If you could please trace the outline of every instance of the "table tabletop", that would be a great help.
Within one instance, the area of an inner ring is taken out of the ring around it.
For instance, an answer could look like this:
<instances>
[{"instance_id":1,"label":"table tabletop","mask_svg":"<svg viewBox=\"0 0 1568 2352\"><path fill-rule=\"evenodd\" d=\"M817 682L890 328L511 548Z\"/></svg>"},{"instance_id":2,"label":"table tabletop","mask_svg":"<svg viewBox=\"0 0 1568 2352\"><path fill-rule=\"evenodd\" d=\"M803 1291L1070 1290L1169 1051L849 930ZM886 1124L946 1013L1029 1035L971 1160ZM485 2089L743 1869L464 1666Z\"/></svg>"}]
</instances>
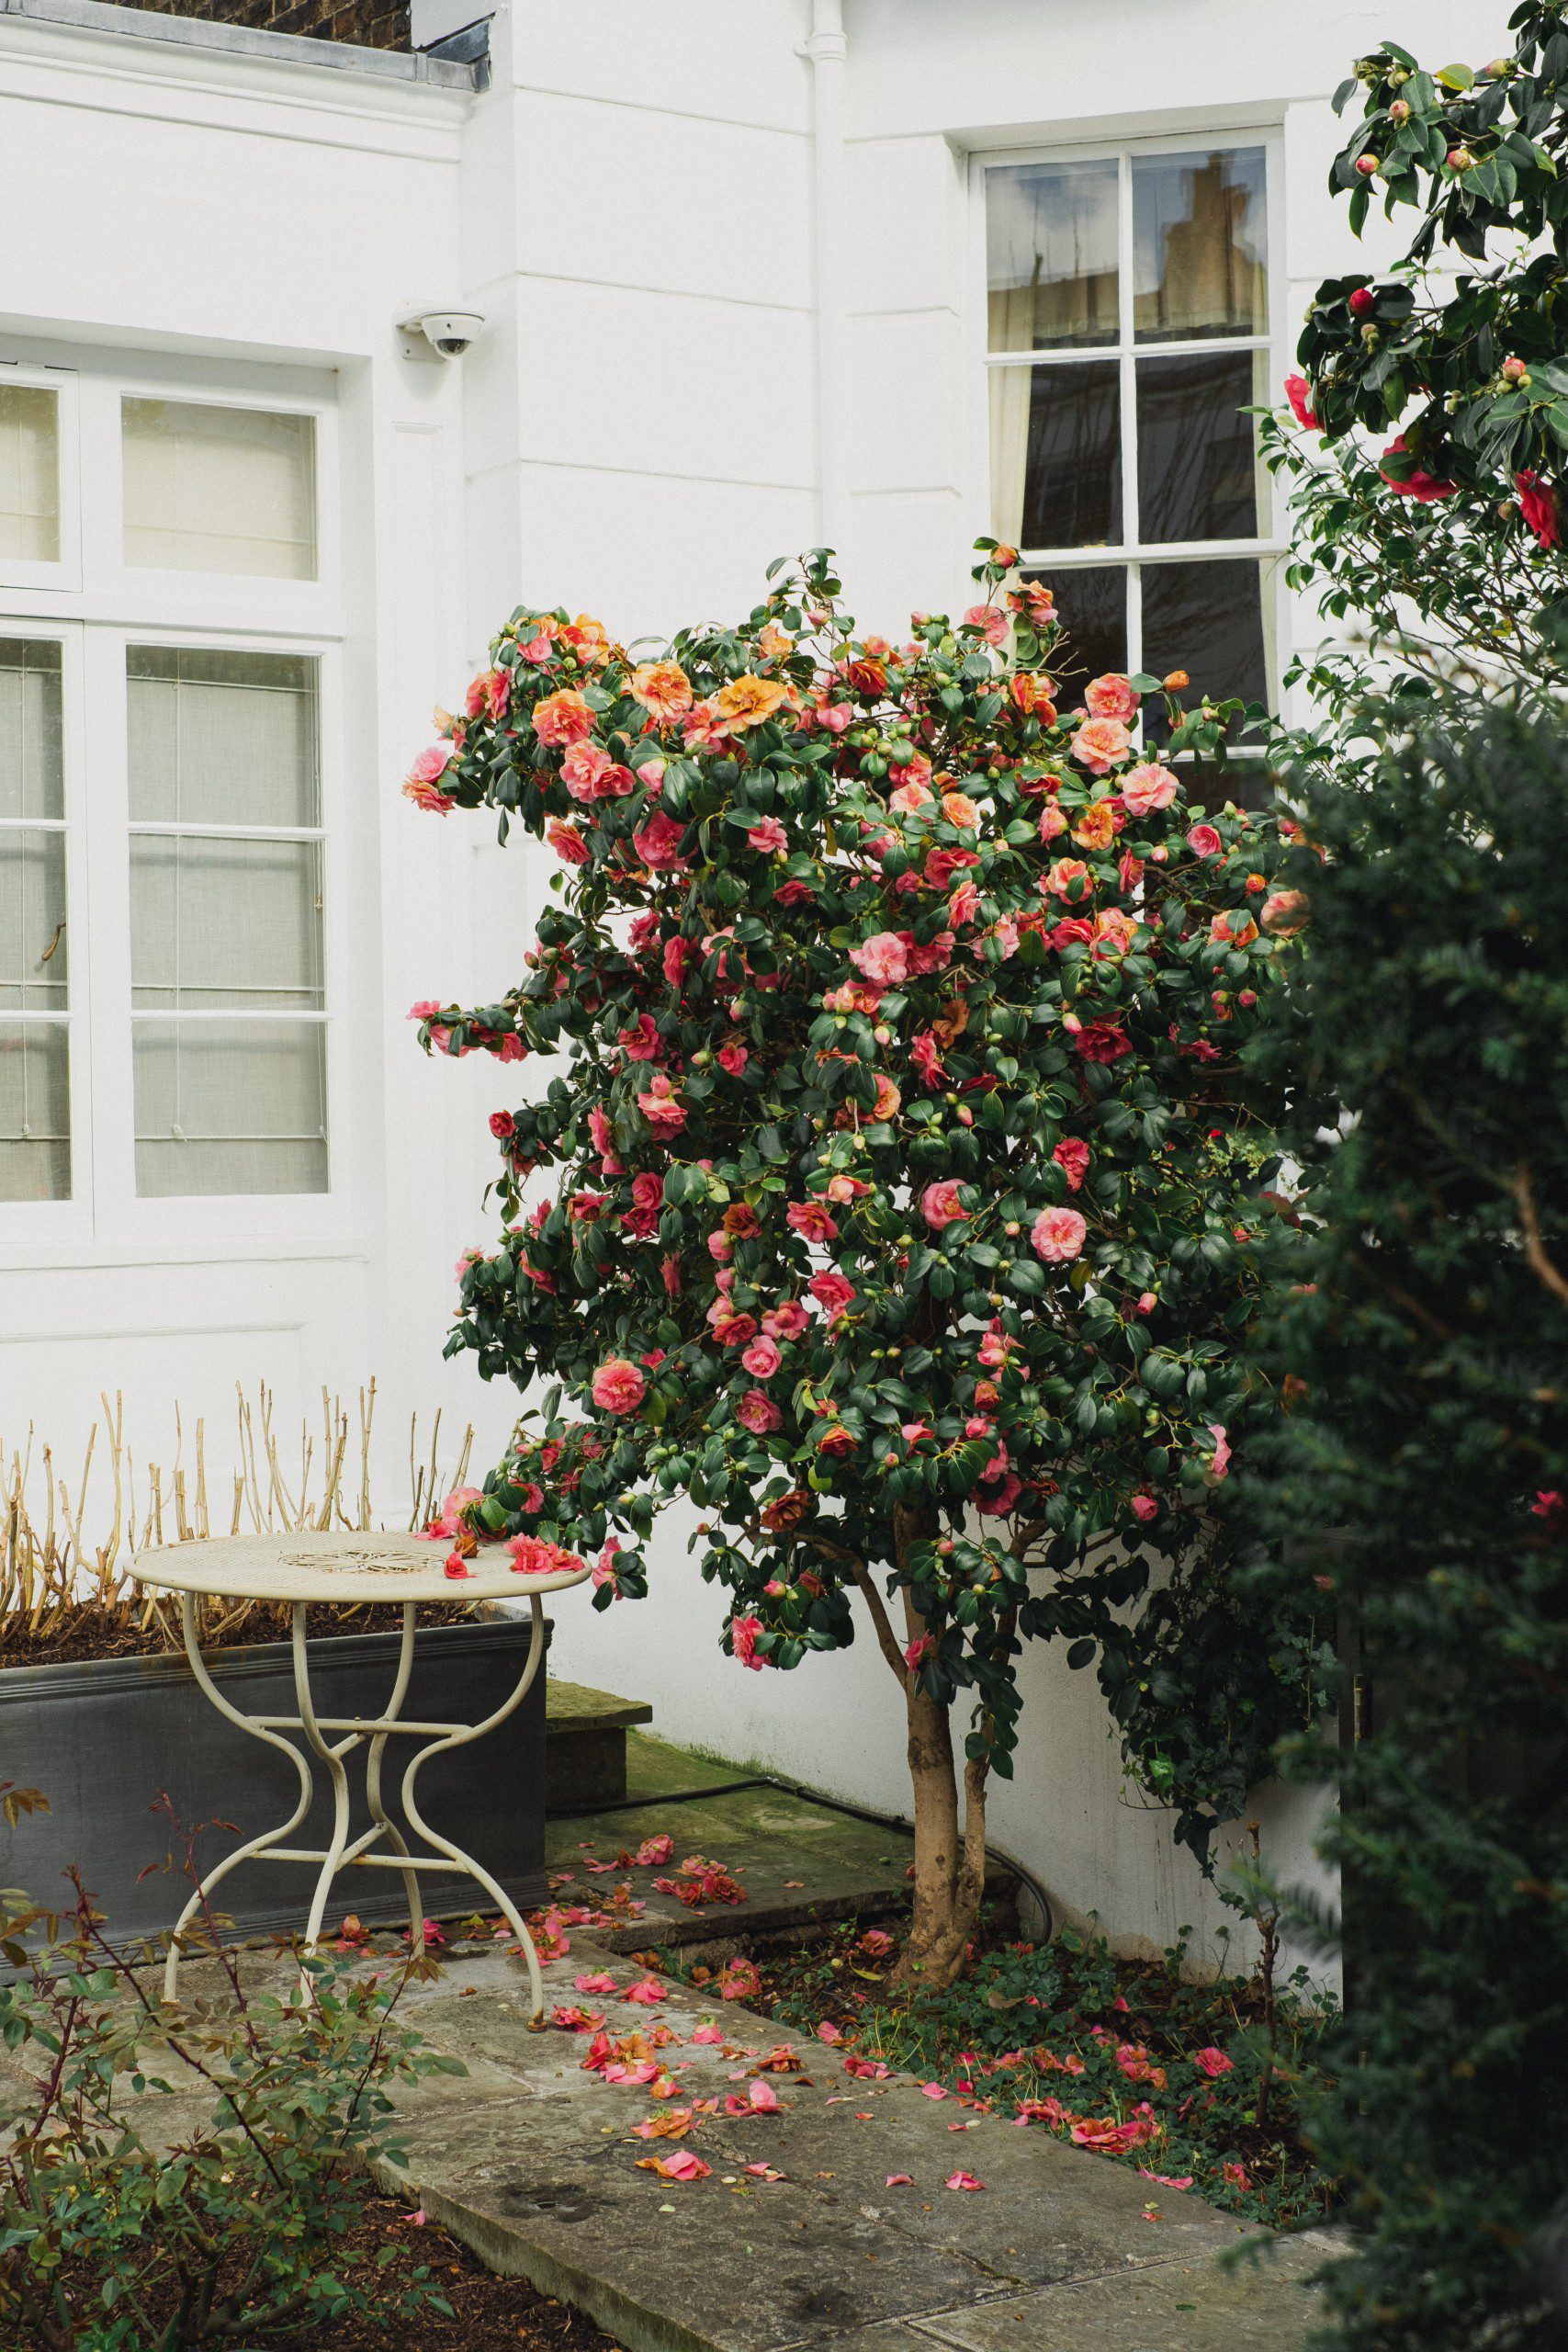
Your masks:
<instances>
[{"instance_id":1,"label":"table tabletop","mask_svg":"<svg viewBox=\"0 0 1568 2352\"><path fill-rule=\"evenodd\" d=\"M158 1588L209 1595L282 1602L323 1602L352 1606L371 1602L446 1601L459 1606L480 1600L520 1598L576 1586L592 1573L587 1566L536 1575L518 1574L503 1546L484 1546L469 1562L468 1578L449 1578L444 1574L450 1541L374 1532L258 1533L193 1541L143 1550L136 1558L132 1573L140 1582Z\"/></svg>"}]
</instances>

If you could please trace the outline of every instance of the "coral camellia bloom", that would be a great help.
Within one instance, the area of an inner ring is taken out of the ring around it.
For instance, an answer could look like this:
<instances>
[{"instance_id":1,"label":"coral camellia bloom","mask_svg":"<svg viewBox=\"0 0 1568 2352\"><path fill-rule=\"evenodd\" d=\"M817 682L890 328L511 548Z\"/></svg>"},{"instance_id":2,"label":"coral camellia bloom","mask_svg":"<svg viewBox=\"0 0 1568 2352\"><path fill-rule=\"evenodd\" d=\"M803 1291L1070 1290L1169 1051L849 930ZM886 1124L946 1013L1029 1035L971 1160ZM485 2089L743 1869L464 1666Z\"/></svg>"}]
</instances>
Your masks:
<instances>
[{"instance_id":1,"label":"coral camellia bloom","mask_svg":"<svg viewBox=\"0 0 1568 2352\"><path fill-rule=\"evenodd\" d=\"M1070 1190L1076 1192L1081 1189L1089 1163L1090 1154L1088 1143L1077 1137L1063 1137L1055 1148L1052 1159L1064 1170Z\"/></svg>"},{"instance_id":2,"label":"coral camellia bloom","mask_svg":"<svg viewBox=\"0 0 1568 2352\"><path fill-rule=\"evenodd\" d=\"M683 670L672 660L639 665L633 673L628 685L631 695L660 723L672 722L691 709L694 699L692 685Z\"/></svg>"},{"instance_id":3,"label":"coral camellia bloom","mask_svg":"<svg viewBox=\"0 0 1568 2352\"><path fill-rule=\"evenodd\" d=\"M451 743L439 743L421 753L412 765L403 786L403 792L415 805L429 813L447 814L456 804L454 797L440 788L438 782L457 755Z\"/></svg>"},{"instance_id":4,"label":"coral camellia bloom","mask_svg":"<svg viewBox=\"0 0 1568 2352\"><path fill-rule=\"evenodd\" d=\"M1122 779L1120 787L1120 798L1130 816L1140 818L1170 806L1176 797L1177 782L1169 770L1157 763L1146 762L1130 770Z\"/></svg>"},{"instance_id":5,"label":"coral camellia bloom","mask_svg":"<svg viewBox=\"0 0 1568 2352\"><path fill-rule=\"evenodd\" d=\"M784 683L746 673L723 686L715 700L716 718L722 731L733 734L746 730L770 718L786 698L787 689Z\"/></svg>"},{"instance_id":6,"label":"coral camellia bloom","mask_svg":"<svg viewBox=\"0 0 1568 2352\"><path fill-rule=\"evenodd\" d=\"M540 742L554 748L563 748L591 735L594 716L583 695L576 689L563 688L536 703L532 713L532 725Z\"/></svg>"},{"instance_id":7,"label":"coral camellia bloom","mask_svg":"<svg viewBox=\"0 0 1568 2352\"><path fill-rule=\"evenodd\" d=\"M1084 691L1085 706L1091 717L1129 722L1137 715L1138 696L1128 676L1122 673L1106 673L1090 681Z\"/></svg>"},{"instance_id":8,"label":"coral camellia bloom","mask_svg":"<svg viewBox=\"0 0 1568 2352\"><path fill-rule=\"evenodd\" d=\"M741 1362L746 1370L759 1380L769 1379L778 1371L782 1359L780 1351L773 1340L766 1336L759 1336L742 1351Z\"/></svg>"},{"instance_id":9,"label":"coral camellia bloom","mask_svg":"<svg viewBox=\"0 0 1568 2352\"><path fill-rule=\"evenodd\" d=\"M759 1671L767 1661L757 1653L757 1639L765 1630L761 1620L751 1614L741 1614L731 1619L732 1652L742 1667Z\"/></svg>"},{"instance_id":10,"label":"coral camellia bloom","mask_svg":"<svg viewBox=\"0 0 1568 2352\"><path fill-rule=\"evenodd\" d=\"M1031 1230L1031 1242L1037 1255L1045 1262L1065 1262L1077 1257L1082 1250L1087 1235L1087 1222L1078 1211L1061 1205L1048 1206L1037 1218Z\"/></svg>"},{"instance_id":11,"label":"coral camellia bloom","mask_svg":"<svg viewBox=\"0 0 1568 2352\"><path fill-rule=\"evenodd\" d=\"M1419 503L1437 503L1455 494L1458 485L1453 481L1435 476L1418 465L1405 479L1399 479L1388 473L1384 468L1379 467L1380 476L1394 494L1410 498ZM1408 447L1404 436L1400 435L1383 454L1385 458L1403 455Z\"/></svg>"},{"instance_id":12,"label":"coral camellia bloom","mask_svg":"<svg viewBox=\"0 0 1568 2352\"><path fill-rule=\"evenodd\" d=\"M761 1388L753 1386L747 1391L737 1408L737 1417L745 1428L756 1435L767 1434L778 1429L784 1420L782 1411Z\"/></svg>"},{"instance_id":13,"label":"coral camellia bloom","mask_svg":"<svg viewBox=\"0 0 1568 2352\"><path fill-rule=\"evenodd\" d=\"M774 854L786 852L788 845L787 837L782 825L777 819L768 815L749 830L747 837L750 847L759 854Z\"/></svg>"},{"instance_id":14,"label":"coral camellia bloom","mask_svg":"<svg viewBox=\"0 0 1568 2352\"><path fill-rule=\"evenodd\" d=\"M633 1413L645 1398L648 1385L645 1375L636 1364L624 1358L610 1358L600 1365L592 1378L592 1401L605 1411L619 1415Z\"/></svg>"},{"instance_id":15,"label":"coral camellia bloom","mask_svg":"<svg viewBox=\"0 0 1568 2352\"><path fill-rule=\"evenodd\" d=\"M1224 847L1222 837L1213 826L1200 821L1190 828L1186 837L1188 847L1199 857L1205 858L1218 854Z\"/></svg>"},{"instance_id":16,"label":"coral camellia bloom","mask_svg":"<svg viewBox=\"0 0 1568 2352\"><path fill-rule=\"evenodd\" d=\"M908 976L908 957L904 939L894 932L882 932L870 937L850 951L851 960L868 980L882 988L897 987Z\"/></svg>"},{"instance_id":17,"label":"coral camellia bloom","mask_svg":"<svg viewBox=\"0 0 1568 2352\"><path fill-rule=\"evenodd\" d=\"M970 1212L963 1205L960 1196L961 1186L956 1180L942 1180L927 1186L920 1198L920 1213L928 1224L940 1231L953 1222L968 1220Z\"/></svg>"},{"instance_id":18,"label":"coral camellia bloom","mask_svg":"<svg viewBox=\"0 0 1568 2352\"><path fill-rule=\"evenodd\" d=\"M1131 738L1126 725L1118 718L1091 717L1081 725L1073 738L1071 747L1074 756L1097 775L1103 775L1126 756L1131 748Z\"/></svg>"}]
</instances>

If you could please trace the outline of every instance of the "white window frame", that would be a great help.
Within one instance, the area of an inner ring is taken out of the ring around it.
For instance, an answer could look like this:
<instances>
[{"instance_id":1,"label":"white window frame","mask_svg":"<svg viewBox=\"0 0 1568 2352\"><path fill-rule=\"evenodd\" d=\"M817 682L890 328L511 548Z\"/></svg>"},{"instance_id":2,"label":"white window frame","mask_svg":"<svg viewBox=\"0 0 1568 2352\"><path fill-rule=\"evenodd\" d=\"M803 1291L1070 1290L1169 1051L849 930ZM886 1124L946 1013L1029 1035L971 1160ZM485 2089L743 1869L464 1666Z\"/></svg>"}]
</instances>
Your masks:
<instances>
[{"instance_id":1,"label":"white window frame","mask_svg":"<svg viewBox=\"0 0 1568 2352\"><path fill-rule=\"evenodd\" d=\"M1284 493L1272 477L1266 486L1268 531L1254 537L1222 540L1144 543L1138 536L1137 359L1269 349L1269 399L1280 400L1290 328L1282 224L1284 172L1282 134L1278 123L1218 129L1200 124L1179 133L1080 142L1056 142L974 154L970 165L971 259L967 274L971 401L970 512L976 518L971 537L992 534L988 378L993 367L1118 362L1120 379L1122 541L1120 545L1020 549L1021 561L1030 572L1117 569L1123 571L1127 670L1136 675L1143 668L1142 574L1145 564L1255 560L1260 564L1269 700L1277 708L1286 663L1290 606L1284 560L1288 548ZM1134 335L1134 253L1132 176L1134 158L1261 147L1264 153L1269 315L1267 334L1138 343ZM988 347L987 212L988 174L1000 167L1113 161L1119 165L1117 342L993 354ZM1244 741L1235 752L1258 748Z\"/></svg>"},{"instance_id":2,"label":"white window frame","mask_svg":"<svg viewBox=\"0 0 1568 2352\"><path fill-rule=\"evenodd\" d=\"M334 386L329 378L297 369L262 370L78 350L0 373L0 379L72 383L69 439L62 403L62 565L0 565L0 636L52 639L62 643L71 1058L72 1198L59 1202L0 1202L0 1268L33 1264L40 1249L68 1250L73 1261L231 1256L237 1243L299 1252L342 1249L351 1237L349 988L341 474ZM126 651L136 645L299 655L317 664L328 1174L323 1193L139 1196L135 1188ZM137 396L310 415L315 423L317 579L299 581L127 566L123 558L120 401ZM20 348L0 340L0 371ZM51 589L28 576L55 574Z\"/></svg>"},{"instance_id":3,"label":"white window frame","mask_svg":"<svg viewBox=\"0 0 1568 2352\"><path fill-rule=\"evenodd\" d=\"M78 373L71 367L28 361L10 356L0 347L0 386L17 386L47 390L56 394L59 454L59 560L53 562L5 558L0 577L27 593L50 598L79 591L81 583L81 541Z\"/></svg>"}]
</instances>

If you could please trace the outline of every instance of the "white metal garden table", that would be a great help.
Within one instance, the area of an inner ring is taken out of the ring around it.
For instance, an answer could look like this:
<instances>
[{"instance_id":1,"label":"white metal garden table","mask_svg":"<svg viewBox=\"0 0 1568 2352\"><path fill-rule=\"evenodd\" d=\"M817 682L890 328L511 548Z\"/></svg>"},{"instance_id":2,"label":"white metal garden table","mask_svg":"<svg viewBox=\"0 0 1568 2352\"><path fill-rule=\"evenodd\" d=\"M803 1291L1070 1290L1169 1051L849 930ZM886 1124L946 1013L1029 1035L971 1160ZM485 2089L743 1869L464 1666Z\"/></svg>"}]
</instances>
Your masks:
<instances>
[{"instance_id":1,"label":"white metal garden table","mask_svg":"<svg viewBox=\"0 0 1568 2352\"><path fill-rule=\"evenodd\" d=\"M421 1870L464 1873L487 1890L516 1936L527 1966L535 2021L542 2017L543 1991L537 1958L525 1920L496 1880L471 1855L431 1828L418 1811L413 1786L420 1769L434 1756L480 1740L513 1715L535 1680L545 1648L544 1594L581 1584L591 1573L587 1567L519 1578L503 1554L476 1555L466 1579L448 1579L443 1568L448 1546L410 1535L352 1532L237 1536L161 1547L140 1555L134 1571L139 1582L181 1593L183 1638L192 1671L209 1702L239 1728L290 1756L300 1777L298 1803L288 1820L245 1842L218 1864L187 1903L175 1928L165 1965L164 1997L175 1997L183 1932L219 1883L243 1861L262 1860L320 1865L302 1943L309 1953L319 1939L332 1885L340 1871L355 1866L400 1870L409 1902L411 1950L422 1950L424 1915L417 1874ZM400 1713L412 1675L417 1605L428 1601L453 1603L526 1597L532 1608L532 1636L521 1677L505 1702L476 1725L403 1719ZM213 1682L198 1646L197 1600L204 1595L290 1605L297 1716L246 1715ZM311 1702L307 1630L307 1607L391 1602L402 1607L402 1634L393 1687L381 1714L364 1718L319 1716ZM429 1850L414 1853L389 1813L380 1789L384 1749L394 1736L425 1739L404 1769L400 1800L403 1817ZM331 1776L334 1817L331 1842L320 1849L288 1843L309 1814L315 1792L313 1759ZM365 1744L365 1789L372 1826L351 1838L347 1756ZM284 1735L303 1734L303 1747Z\"/></svg>"}]
</instances>

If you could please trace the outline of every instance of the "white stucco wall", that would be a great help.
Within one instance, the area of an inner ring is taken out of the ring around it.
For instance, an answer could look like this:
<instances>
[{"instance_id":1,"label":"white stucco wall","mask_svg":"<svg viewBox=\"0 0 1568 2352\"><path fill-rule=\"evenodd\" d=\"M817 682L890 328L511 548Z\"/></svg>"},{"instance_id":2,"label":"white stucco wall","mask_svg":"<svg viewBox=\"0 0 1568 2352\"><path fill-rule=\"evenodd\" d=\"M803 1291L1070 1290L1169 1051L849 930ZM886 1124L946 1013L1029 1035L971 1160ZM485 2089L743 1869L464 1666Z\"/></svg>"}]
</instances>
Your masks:
<instances>
[{"instance_id":1,"label":"white stucco wall","mask_svg":"<svg viewBox=\"0 0 1568 2352\"><path fill-rule=\"evenodd\" d=\"M118 10L73 26L0 15L0 357L124 352L212 381L325 370L341 419L349 945L336 1048L351 1062L347 1186L329 1215L262 1234L237 1218L149 1241L134 1226L39 1247L0 1210L0 1439L32 1424L73 1455L102 1387L123 1390L141 1455L163 1453L175 1396L221 1442L235 1380L272 1382L286 1410L378 1374L390 1491L408 1409L475 1412L493 1450L511 1405L441 1359L457 1250L486 1229L479 1198L491 1165L482 1113L515 1096L515 1072L421 1061L402 1016L415 996L482 1000L515 978L547 869L526 844L498 852L485 824L417 817L395 783L517 600L592 609L623 638L749 608L771 557L832 537L842 552L849 605L872 628L964 594L970 541L987 523L972 157L1013 147L1155 135L1267 131L1280 141L1283 320L1350 251L1324 180L1337 133L1325 101L1354 54L1391 31L1429 55L1483 57L1504 45L1505 0L1389 0L1310 11L1289 0L848 0L843 218L815 220L811 0L575 0L570 8L504 6L492 26L492 85L479 96L312 61L309 42L233 51L143 35ZM782 1679L743 1674L717 1653L721 1598L698 1580L672 1521L649 1603L599 1616L563 1601L557 1655L567 1672L654 1701L659 1729L892 1810L905 1803L898 1695L871 1643ZM994 1828L1064 1900L1121 1935L1166 1941L1191 1924L1211 1950L1224 1916L1156 1816L1128 1807L1092 1679L1032 1659L1017 1777L995 1795ZM391 322L407 299L480 309L488 326L460 368L405 360ZM1275 1864L1310 1873L1310 1803L1272 1792L1262 1803Z\"/></svg>"}]
</instances>

